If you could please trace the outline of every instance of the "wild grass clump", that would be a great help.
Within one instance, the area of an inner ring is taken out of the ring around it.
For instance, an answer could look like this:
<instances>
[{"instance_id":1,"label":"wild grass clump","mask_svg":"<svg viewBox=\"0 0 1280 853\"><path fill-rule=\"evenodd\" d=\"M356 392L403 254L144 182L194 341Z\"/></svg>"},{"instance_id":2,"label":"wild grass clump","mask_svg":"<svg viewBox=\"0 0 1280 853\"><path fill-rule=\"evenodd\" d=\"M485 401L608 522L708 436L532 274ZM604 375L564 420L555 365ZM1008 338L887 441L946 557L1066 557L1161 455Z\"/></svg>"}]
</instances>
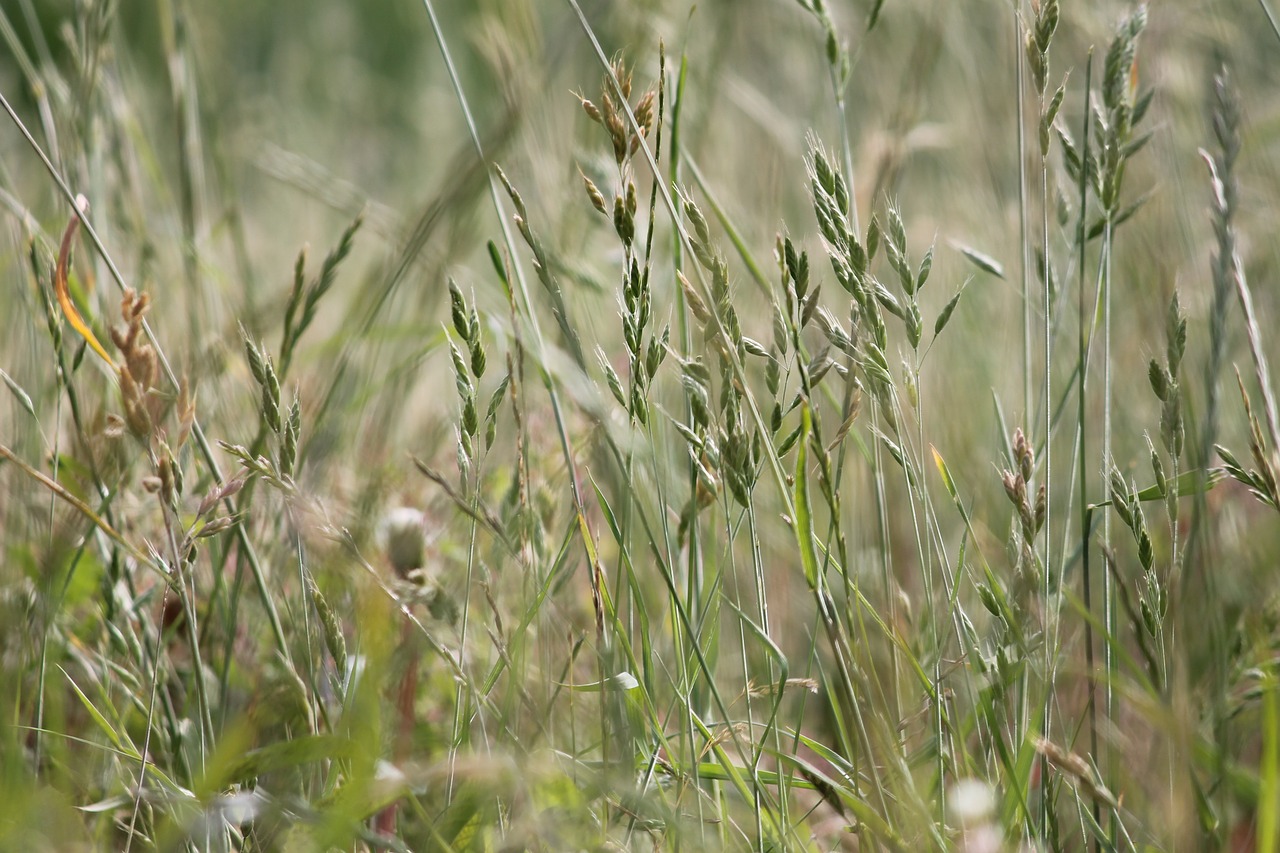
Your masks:
<instances>
[{"instance_id":1,"label":"wild grass clump","mask_svg":"<svg viewBox=\"0 0 1280 853\"><path fill-rule=\"evenodd\" d=\"M0 179L8 317L0 364L11 405L0 414L0 694L10 698L0 736L0 849L776 850L1273 849L1280 838L1280 625L1270 575L1280 543L1280 424L1269 367L1274 249L1262 239L1279 190L1264 167L1277 101L1255 59L1275 52L1275 35L1241 11L1168 3L1098 12L1052 2L843 6L749 0L730 9L515 3L439 14L430 0L400 36L439 48L413 67L368 53L305 63L318 89L260 115L239 100L290 77L274 47L253 71L210 74L259 19L165 3L157 22L112 3L61 8L28 0L0 16L0 92L9 122ZM321 5L305 16L284 2L277 24L386 37L385 24ZM393 116L379 121L341 89L383 93ZM334 176L381 163L387 178L363 189ZM275 136L300 149L253 158ZM316 269L308 239L333 241ZM306 195L282 199L264 172ZM333 154L357 138L360 163Z\"/></svg>"}]
</instances>

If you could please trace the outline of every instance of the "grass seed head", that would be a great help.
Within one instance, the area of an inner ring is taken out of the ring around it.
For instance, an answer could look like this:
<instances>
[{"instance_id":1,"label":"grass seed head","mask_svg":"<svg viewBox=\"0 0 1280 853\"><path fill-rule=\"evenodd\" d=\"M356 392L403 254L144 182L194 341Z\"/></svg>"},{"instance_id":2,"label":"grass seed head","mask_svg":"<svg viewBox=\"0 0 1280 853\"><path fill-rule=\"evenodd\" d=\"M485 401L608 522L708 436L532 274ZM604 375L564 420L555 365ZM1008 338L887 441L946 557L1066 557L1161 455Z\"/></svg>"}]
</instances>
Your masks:
<instances>
[{"instance_id":1,"label":"grass seed head","mask_svg":"<svg viewBox=\"0 0 1280 853\"><path fill-rule=\"evenodd\" d=\"M398 576L404 579L412 571L423 567L425 558L425 515L415 508L400 506L387 511L380 525L379 533L388 561Z\"/></svg>"}]
</instances>

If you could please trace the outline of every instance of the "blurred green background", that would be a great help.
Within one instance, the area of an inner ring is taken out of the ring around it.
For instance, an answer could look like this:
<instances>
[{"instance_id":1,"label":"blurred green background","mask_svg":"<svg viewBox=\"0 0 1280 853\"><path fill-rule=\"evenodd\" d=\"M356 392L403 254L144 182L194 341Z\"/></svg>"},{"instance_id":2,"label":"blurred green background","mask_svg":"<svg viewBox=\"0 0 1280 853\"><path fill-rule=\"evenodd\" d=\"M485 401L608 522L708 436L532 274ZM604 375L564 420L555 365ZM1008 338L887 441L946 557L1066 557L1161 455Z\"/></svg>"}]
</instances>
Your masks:
<instances>
[{"instance_id":1,"label":"blurred green background","mask_svg":"<svg viewBox=\"0 0 1280 853\"><path fill-rule=\"evenodd\" d=\"M475 287L490 308L483 242L496 234L492 208L464 177L475 160L425 9L416 3L62 3L15 0L6 9L9 43L40 69L48 61L70 81L87 37L80 19L109 19L92 92L75 82L49 96L55 122L67 136L83 129L86 154L66 146L73 176L98 160L113 167L96 178L103 191L125 184L147 214L112 217L103 227L144 244L144 257L125 260L126 275L165 285L160 311L200 304L208 337L225 338L237 316L257 330L286 294L293 257L301 245L325 246L344 222L367 205L370 225L358 249L365 259L403 251L414 227L429 219L427 239L412 255L413 272L395 287L369 335L410 335L436 328L446 272ZM886 1L874 31L865 32L869 3L833 3L832 14L852 60L847 109L860 210L894 199L905 213L913 242L938 241L938 269L950 285L969 272L952 245L970 245L1002 262L1014 283L1019 269L1014 15L1007 2L921 3ZM682 144L758 256L767 257L778 231L816 243L802 175L805 133L839 144L820 29L798 4L778 0L726 3L586 3L583 7L608 52L625 51L643 81L656 78L658 41L689 60ZM1154 8L1138 59L1141 85L1155 89L1151 142L1129 179L1132 194L1151 197L1118 256L1119 328L1139 328L1178 285L1194 315L1207 307L1206 175L1195 150L1208 144L1207 81L1216 61L1228 60L1246 112L1240 229L1251 238L1245 258L1252 277L1265 282L1277 263L1267 229L1277 186L1277 41L1260 6L1165 2ZM590 246L600 236L582 202L576 168L601 164L573 93L594 91L601 72L570 8L563 3L504 1L438 5L442 25L492 157L512 174L566 266L590 282L602 283ZM1006 365L1017 345L970 347L959 333L933 356L953 368L934 393L940 410L989 410L987 390L1013 391ZM1050 87L1070 72L1064 120L1078 130L1085 61L1091 46L1101 52L1126 4L1100 3L1065 9L1055 48ZM12 126L1 128L6 188L43 223L60 222L64 209ZM1019 315L1013 286L985 280L972 290L957 321L1003 330ZM30 127L40 127L30 84L14 49L0 56L3 89ZM194 159L195 293L182 274L184 145ZM574 288L584 323L609 314L614 297L606 283ZM327 305L329 321L357 309L365 289L348 287ZM86 98L115 112L119 125L82 127ZM1267 317L1274 306L1270 289L1259 288L1259 309ZM929 295L939 306L949 294L940 286ZM1133 351L1133 369L1141 369L1148 353ZM21 313L11 312L14 334L22 334ZM107 196L98 205L126 205Z\"/></svg>"}]
</instances>

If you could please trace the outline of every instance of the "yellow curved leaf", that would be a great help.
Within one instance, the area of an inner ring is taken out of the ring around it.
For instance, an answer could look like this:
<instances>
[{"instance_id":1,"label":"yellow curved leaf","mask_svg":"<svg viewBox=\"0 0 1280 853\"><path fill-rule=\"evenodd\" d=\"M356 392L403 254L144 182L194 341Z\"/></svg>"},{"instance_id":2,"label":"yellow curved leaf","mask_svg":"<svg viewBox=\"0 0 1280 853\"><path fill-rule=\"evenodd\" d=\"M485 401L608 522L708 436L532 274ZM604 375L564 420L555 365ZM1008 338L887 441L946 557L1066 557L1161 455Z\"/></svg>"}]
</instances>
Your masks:
<instances>
[{"instance_id":1,"label":"yellow curved leaf","mask_svg":"<svg viewBox=\"0 0 1280 853\"><path fill-rule=\"evenodd\" d=\"M63 313L71 325L86 341L93 350L114 369L114 362L79 313L70 297L68 285L68 270L71 245L80 222L78 215L72 217L63 235L54 280L55 294ZM77 196L77 204L82 211L88 206L83 196Z\"/></svg>"}]
</instances>

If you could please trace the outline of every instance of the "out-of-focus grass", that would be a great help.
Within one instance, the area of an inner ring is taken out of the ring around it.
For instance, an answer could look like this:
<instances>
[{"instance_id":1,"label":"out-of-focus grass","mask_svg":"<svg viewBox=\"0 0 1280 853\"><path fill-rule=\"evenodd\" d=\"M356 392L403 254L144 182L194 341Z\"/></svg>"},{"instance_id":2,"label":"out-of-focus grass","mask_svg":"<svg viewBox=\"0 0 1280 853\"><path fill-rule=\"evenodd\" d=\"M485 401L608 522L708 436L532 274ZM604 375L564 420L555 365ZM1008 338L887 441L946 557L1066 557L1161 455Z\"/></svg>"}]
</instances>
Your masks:
<instances>
[{"instance_id":1,"label":"out-of-focus grass","mask_svg":"<svg viewBox=\"0 0 1280 853\"><path fill-rule=\"evenodd\" d=\"M1276 837L1276 431L1268 410L1277 197L1277 40L1261 4L1229 9L1165 1L1125 35L1132 6L1065 7L1054 29L1045 4L886 2L872 2L596 3L353 4L15 2L0 9L0 91L35 140L0 122L4 399L0 414L0 696L0 847L7 849L567 849L1274 848ZM1057 126L1098 162L1084 205L1055 131L1042 161L1037 120L1066 77ZM58 264L73 209L35 149L90 207L103 252L82 232ZM53 294L60 275L113 364L88 349ZM149 294L149 310L121 321L119 283ZM1123 162L1123 182L1108 220L1102 176ZM1040 98L1026 33L1049 66Z\"/></svg>"}]
</instances>

